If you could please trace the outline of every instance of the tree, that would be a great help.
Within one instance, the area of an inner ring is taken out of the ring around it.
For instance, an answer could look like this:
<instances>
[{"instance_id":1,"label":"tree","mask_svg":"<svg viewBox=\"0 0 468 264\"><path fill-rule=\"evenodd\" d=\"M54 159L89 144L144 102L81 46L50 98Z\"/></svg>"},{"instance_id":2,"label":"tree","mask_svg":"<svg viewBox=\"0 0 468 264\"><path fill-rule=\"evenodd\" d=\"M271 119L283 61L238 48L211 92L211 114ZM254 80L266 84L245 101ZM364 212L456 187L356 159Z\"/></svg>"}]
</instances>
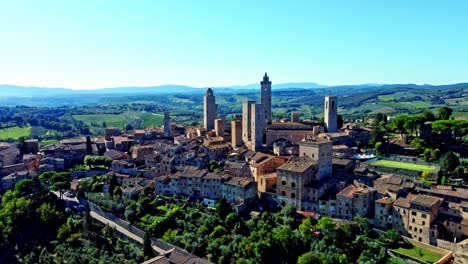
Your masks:
<instances>
[{"instance_id":1,"label":"tree","mask_svg":"<svg viewBox=\"0 0 468 264\"><path fill-rule=\"evenodd\" d=\"M375 149L377 157L378 156L382 155L383 149L384 149L383 144L382 142L377 142L375 145L374 149Z\"/></svg>"},{"instance_id":2,"label":"tree","mask_svg":"<svg viewBox=\"0 0 468 264\"><path fill-rule=\"evenodd\" d=\"M460 164L458 157L451 151L448 151L444 156L442 160L441 169L447 172L453 172Z\"/></svg>"},{"instance_id":3,"label":"tree","mask_svg":"<svg viewBox=\"0 0 468 264\"><path fill-rule=\"evenodd\" d=\"M423 118L425 122L428 121L434 121L436 119L434 113L430 110L425 110L420 114L422 118Z\"/></svg>"},{"instance_id":4,"label":"tree","mask_svg":"<svg viewBox=\"0 0 468 264\"><path fill-rule=\"evenodd\" d=\"M448 120L450 117L453 111L453 109L449 107L445 106L438 109L438 118L441 120Z\"/></svg>"},{"instance_id":5,"label":"tree","mask_svg":"<svg viewBox=\"0 0 468 264\"><path fill-rule=\"evenodd\" d=\"M86 151L87 155L92 155L92 145L90 136L87 136L86 139Z\"/></svg>"},{"instance_id":6,"label":"tree","mask_svg":"<svg viewBox=\"0 0 468 264\"><path fill-rule=\"evenodd\" d=\"M49 203L43 203L36 211L40 218L42 222L48 225L52 223L61 217L61 213L57 210L56 210L55 206L54 206Z\"/></svg>"},{"instance_id":7,"label":"tree","mask_svg":"<svg viewBox=\"0 0 468 264\"><path fill-rule=\"evenodd\" d=\"M221 197L216 205L216 210L220 218L224 220L226 217L231 211L230 205L224 197Z\"/></svg>"},{"instance_id":8,"label":"tree","mask_svg":"<svg viewBox=\"0 0 468 264\"><path fill-rule=\"evenodd\" d=\"M440 159L442 154L440 149L436 149L438 148L434 149L432 155L434 158L434 159L438 160Z\"/></svg>"},{"instance_id":9,"label":"tree","mask_svg":"<svg viewBox=\"0 0 468 264\"><path fill-rule=\"evenodd\" d=\"M313 253L311 252L307 252L298 258L297 264L320 264L322 263L318 257Z\"/></svg>"},{"instance_id":10,"label":"tree","mask_svg":"<svg viewBox=\"0 0 468 264\"><path fill-rule=\"evenodd\" d=\"M399 243L404 240L402 238L402 237L397 230L393 229L390 229L386 231L386 232L382 234L381 239L384 243L388 244L391 248L397 248Z\"/></svg>"},{"instance_id":11,"label":"tree","mask_svg":"<svg viewBox=\"0 0 468 264\"><path fill-rule=\"evenodd\" d=\"M342 128L344 124L344 122L343 118L341 114L338 114L337 119L337 124L338 128Z\"/></svg>"},{"instance_id":12,"label":"tree","mask_svg":"<svg viewBox=\"0 0 468 264\"><path fill-rule=\"evenodd\" d=\"M144 256L148 258L148 259L154 257L154 256L151 244L150 236L148 231L146 231L143 238L143 244Z\"/></svg>"},{"instance_id":13,"label":"tree","mask_svg":"<svg viewBox=\"0 0 468 264\"><path fill-rule=\"evenodd\" d=\"M432 154L432 150L430 148L426 148L423 153L424 157L425 160L428 161L430 160Z\"/></svg>"},{"instance_id":14,"label":"tree","mask_svg":"<svg viewBox=\"0 0 468 264\"><path fill-rule=\"evenodd\" d=\"M410 145L411 147L416 149L417 151L421 151L424 147L425 143L423 139L418 138L414 138L411 142Z\"/></svg>"},{"instance_id":15,"label":"tree","mask_svg":"<svg viewBox=\"0 0 468 264\"><path fill-rule=\"evenodd\" d=\"M323 217L318 220L316 227L316 228L322 232L327 235L333 234L336 230L336 225L332 220L331 218L327 217Z\"/></svg>"},{"instance_id":16,"label":"tree","mask_svg":"<svg viewBox=\"0 0 468 264\"><path fill-rule=\"evenodd\" d=\"M118 186L118 182L117 177L115 173L112 173L112 175L109 181L109 194L114 195L115 195L114 192L115 188Z\"/></svg>"}]
</instances>

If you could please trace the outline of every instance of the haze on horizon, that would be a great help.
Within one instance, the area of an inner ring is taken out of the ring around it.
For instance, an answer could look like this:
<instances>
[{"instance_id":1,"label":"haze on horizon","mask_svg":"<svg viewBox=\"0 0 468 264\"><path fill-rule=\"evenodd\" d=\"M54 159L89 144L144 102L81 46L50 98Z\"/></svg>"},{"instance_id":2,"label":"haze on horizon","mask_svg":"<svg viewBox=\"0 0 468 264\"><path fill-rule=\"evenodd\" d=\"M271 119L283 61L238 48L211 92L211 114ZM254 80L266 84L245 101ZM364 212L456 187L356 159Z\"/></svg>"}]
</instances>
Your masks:
<instances>
[{"instance_id":1,"label":"haze on horizon","mask_svg":"<svg viewBox=\"0 0 468 264\"><path fill-rule=\"evenodd\" d=\"M380 83L448 84L467 82L468 62L468 20L466 13L468 2L459 0L448 3L437 1L324 1L317 2L301 1L239 1L233 2L203 1L195 2L186 0L176 1L91 1L67 2L55 0L35 1L0 1L0 30L2 37L0 44L0 84L81 89L133 86L150 86L174 84L198 87L243 85L259 82L266 70L275 84L293 82L313 82L325 85Z\"/></svg>"}]
</instances>

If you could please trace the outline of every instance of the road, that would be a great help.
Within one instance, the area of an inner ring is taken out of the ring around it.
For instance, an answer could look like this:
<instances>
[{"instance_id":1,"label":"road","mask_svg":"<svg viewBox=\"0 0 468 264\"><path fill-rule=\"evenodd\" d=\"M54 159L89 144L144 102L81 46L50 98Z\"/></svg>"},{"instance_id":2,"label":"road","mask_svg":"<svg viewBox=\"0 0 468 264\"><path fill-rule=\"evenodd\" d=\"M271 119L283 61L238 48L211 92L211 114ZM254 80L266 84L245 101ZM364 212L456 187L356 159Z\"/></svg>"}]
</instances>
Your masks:
<instances>
[{"instance_id":1,"label":"road","mask_svg":"<svg viewBox=\"0 0 468 264\"><path fill-rule=\"evenodd\" d=\"M85 208L86 207L82 205L76 197L67 197L64 195L62 195L62 200L63 200L68 204L66 205L72 208L73 208L79 212L84 212ZM57 191L50 191L54 194L59 198L60 198L60 193Z\"/></svg>"},{"instance_id":2,"label":"road","mask_svg":"<svg viewBox=\"0 0 468 264\"><path fill-rule=\"evenodd\" d=\"M143 243L143 239L129 231L112 221L99 215L92 211L90 211L90 216L94 218L104 224L116 229L118 231L128 237L140 243Z\"/></svg>"}]
</instances>

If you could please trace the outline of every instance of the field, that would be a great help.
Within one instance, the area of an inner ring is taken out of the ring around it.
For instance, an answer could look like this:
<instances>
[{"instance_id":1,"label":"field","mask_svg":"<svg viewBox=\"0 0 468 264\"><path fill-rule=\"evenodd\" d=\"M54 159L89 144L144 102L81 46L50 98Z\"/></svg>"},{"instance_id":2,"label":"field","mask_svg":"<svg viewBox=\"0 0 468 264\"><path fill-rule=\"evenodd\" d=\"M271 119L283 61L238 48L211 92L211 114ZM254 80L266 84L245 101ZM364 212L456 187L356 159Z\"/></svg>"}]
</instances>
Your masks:
<instances>
[{"instance_id":1,"label":"field","mask_svg":"<svg viewBox=\"0 0 468 264\"><path fill-rule=\"evenodd\" d=\"M143 112L132 112L130 111L119 114L102 114L80 115L73 115L73 119L74 118L83 122L89 126L92 122L97 122L100 126L104 121L108 127L115 127L122 128L127 124L131 124L135 128L144 128L150 126L161 126L163 123L163 115Z\"/></svg>"},{"instance_id":2,"label":"field","mask_svg":"<svg viewBox=\"0 0 468 264\"><path fill-rule=\"evenodd\" d=\"M439 260L442 256L436 253L422 248L417 247L407 248L403 248L401 247L395 250L395 251L404 255L410 256L413 258L433 263Z\"/></svg>"},{"instance_id":3,"label":"field","mask_svg":"<svg viewBox=\"0 0 468 264\"><path fill-rule=\"evenodd\" d=\"M116 115L112 114L93 114L91 115L73 115L73 119L74 118L83 122L88 125L90 126L91 122L96 122L101 125L104 121L106 123L107 127L117 127L122 128L126 123L125 115L121 114Z\"/></svg>"},{"instance_id":4,"label":"field","mask_svg":"<svg viewBox=\"0 0 468 264\"><path fill-rule=\"evenodd\" d=\"M140 116L139 117L142 121L141 127L144 128L148 127L149 126L162 126L164 118L164 116L159 114L147 113L142 113L138 115Z\"/></svg>"},{"instance_id":5,"label":"field","mask_svg":"<svg viewBox=\"0 0 468 264\"><path fill-rule=\"evenodd\" d=\"M418 171L425 172L423 171L428 171L430 172L436 169L436 166L426 165L417 164L402 162L387 160L379 160L377 161L372 163L372 165L377 166L392 168L400 169L404 169Z\"/></svg>"},{"instance_id":6,"label":"field","mask_svg":"<svg viewBox=\"0 0 468 264\"><path fill-rule=\"evenodd\" d=\"M4 140L11 139L16 140L20 137L29 137L31 132L31 128L30 126L26 126L24 127L13 127L5 129L0 129L0 140Z\"/></svg>"}]
</instances>

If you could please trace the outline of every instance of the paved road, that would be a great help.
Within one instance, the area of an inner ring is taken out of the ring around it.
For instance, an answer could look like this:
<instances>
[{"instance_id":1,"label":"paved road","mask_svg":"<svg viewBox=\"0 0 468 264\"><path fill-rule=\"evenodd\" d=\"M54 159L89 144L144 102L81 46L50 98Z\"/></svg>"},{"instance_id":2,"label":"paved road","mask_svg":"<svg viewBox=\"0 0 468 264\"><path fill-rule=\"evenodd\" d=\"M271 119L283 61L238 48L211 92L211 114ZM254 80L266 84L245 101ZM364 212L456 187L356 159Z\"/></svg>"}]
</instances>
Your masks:
<instances>
[{"instance_id":1,"label":"paved road","mask_svg":"<svg viewBox=\"0 0 468 264\"><path fill-rule=\"evenodd\" d=\"M90 211L90 216L103 223L103 224L108 225L113 228L114 228L121 233L130 238L140 243L143 243L143 239L136 235L130 232L124 228L112 221L111 221L108 219L99 215L92 211Z\"/></svg>"}]
</instances>

